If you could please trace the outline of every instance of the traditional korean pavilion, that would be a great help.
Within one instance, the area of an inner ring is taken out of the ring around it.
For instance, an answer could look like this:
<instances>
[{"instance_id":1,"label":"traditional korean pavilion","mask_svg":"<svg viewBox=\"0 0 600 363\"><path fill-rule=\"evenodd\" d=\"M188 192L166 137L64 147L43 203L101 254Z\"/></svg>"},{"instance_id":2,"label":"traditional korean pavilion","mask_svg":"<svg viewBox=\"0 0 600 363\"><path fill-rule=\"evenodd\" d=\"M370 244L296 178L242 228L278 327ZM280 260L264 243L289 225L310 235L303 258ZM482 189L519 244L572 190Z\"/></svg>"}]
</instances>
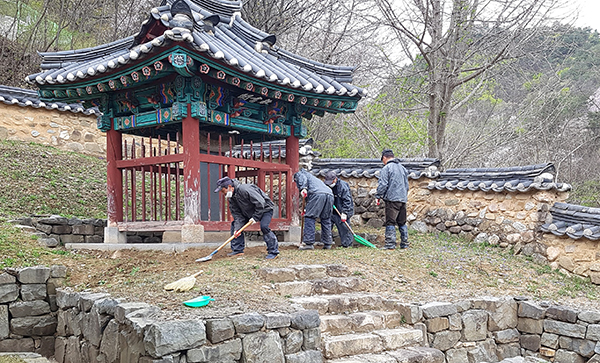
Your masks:
<instances>
[{"instance_id":1,"label":"traditional korean pavilion","mask_svg":"<svg viewBox=\"0 0 600 363\"><path fill-rule=\"evenodd\" d=\"M244 21L240 15L242 1L218 0L164 0L162 5L152 10L137 35L96 47L70 51L42 53L41 72L27 77L27 81L38 86L40 99L45 102L81 103L86 108L97 107L102 113L97 122L97 127L107 133L108 226L105 233L105 242L123 242L125 231L177 231L184 242L201 242L205 231L229 231L230 225L225 199L212 192L217 179L225 175L257 184L269 194L276 205L272 229L288 231L298 226L297 192L291 176L298 170L299 139L307 135L303 120L329 113L353 113L365 91L351 84L353 68L319 63L278 48L275 35L264 33ZM235 157L234 148L243 151L245 147L251 150L262 149L260 153L252 152L252 158ZM271 142L284 139L285 161L273 155L282 155L281 144Z\"/></svg>"}]
</instances>

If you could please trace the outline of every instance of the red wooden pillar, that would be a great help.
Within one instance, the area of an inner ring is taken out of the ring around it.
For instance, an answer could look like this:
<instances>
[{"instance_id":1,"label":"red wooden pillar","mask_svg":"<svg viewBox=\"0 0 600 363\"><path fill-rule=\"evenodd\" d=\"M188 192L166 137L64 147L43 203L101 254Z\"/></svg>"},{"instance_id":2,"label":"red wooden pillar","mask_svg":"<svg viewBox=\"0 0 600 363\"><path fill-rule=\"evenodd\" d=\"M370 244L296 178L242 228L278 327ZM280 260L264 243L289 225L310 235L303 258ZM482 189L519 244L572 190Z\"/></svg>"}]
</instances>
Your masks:
<instances>
[{"instance_id":1,"label":"red wooden pillar","mask_svg":"<svg viewBox=\"0 0 600 363\"><path fill-rule=\"evenodd\" d=\"M121 171L117 166L117 161L122 159L122 134L114 129L113 120L111 118L111 128L107 132L107 199L108 203L107 207L108 221L108 226L116 226L116 223L123 221L123 194L122 175Z\"/></svg>"},{"instance_id":2,"label":"red wooden pillar","mask_svg":"<svg viewBox=\"0 0 600 363\"><path fill-rule=\"evenodd\" d=\"M183 162L184 170L183 174L184 180L184 223L189 224L198 224L201 219L201 210L200 157L200 145L199 122L190 116L190 106L188 103L187 117L183 119L182 124Z\"/></svg>"},{"instance_id":3,"label":"red wooden pillar","mask_svg":"<svg viewBox=\"0 0 600 363\"><path fill-rule=\"evenodd\" d=\"M299 138L294 136L294 131L292 126L292 135L286 139L286 163L291 169L291 175L288 176L287 181L287 201L288 211L291 216L291 224L297 226L299 225L299 193L294 181L293 180L293 174L299 171Z\"/></svg>"}]
</instances>

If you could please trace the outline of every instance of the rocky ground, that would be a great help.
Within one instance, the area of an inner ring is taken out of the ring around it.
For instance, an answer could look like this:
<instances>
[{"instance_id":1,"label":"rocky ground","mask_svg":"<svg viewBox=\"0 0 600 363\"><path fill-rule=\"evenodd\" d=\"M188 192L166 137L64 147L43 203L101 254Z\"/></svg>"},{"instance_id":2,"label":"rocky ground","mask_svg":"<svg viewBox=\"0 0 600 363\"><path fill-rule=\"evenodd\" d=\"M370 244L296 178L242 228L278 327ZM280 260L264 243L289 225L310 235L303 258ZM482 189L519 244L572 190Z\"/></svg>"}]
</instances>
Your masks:
<instances>
[{"instance_id":1,"label":"rocky ground","mask_svg":"<svg viewBox=\"0 0 600 363\"><path fill-rule=\"evenodd\" d=\"M204 317L224 316L244 312L292 311L289 296L279 296L272 282L261 280L256 271L266 267L284 267L301 264L345 264L353 275L362 279L364 290L412 303L461 300L471 297L494 296L519 296L538 301L547 301L584 309L600 310L600 288L578 277L551 270L548 266L538 265L525 256L514 256L511 250L468 242L444 235L411 234L411 248L405 250L385 251L365 248L301 251L294 247L283 247L278 259L271 261L264 260L265 247L247 248L244 257L226 258L227 249L223 250L209 262L195 263L196 258L207 256L213 249L197 249L180 253L120 251L110 252L76 251L65 257L54 257L50 263L60 263L69 266L68 285L74 289L109 293L124 300L146 302L160 307L168 317L179 317L193 315ZM200 270L204 272L198 276L194 290L181 293L163 291L164 285L192 274ZM187 308L181 302L200 295L209 295L216 300L201 308Z\"/></svg>"}]
</instances>

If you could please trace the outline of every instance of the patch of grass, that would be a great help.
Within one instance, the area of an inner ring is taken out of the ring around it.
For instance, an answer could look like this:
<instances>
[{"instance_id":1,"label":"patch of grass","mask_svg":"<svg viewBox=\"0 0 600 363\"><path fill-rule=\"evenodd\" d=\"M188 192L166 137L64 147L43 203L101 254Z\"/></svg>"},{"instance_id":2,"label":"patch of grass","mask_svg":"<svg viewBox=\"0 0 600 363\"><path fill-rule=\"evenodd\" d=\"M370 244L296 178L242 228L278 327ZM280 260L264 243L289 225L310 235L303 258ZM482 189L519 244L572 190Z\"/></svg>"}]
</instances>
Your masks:
<instances>
[{"instance_id":1,"label":"patch of grass","mask_svg":"<svg viewBox=\"0 0 600 363\"><path fill-rule=\"evenodd\" d=\"M0 356L0 363L26 363L26 361L21 358L17 356Z\"/></svg>"},{"instance_id":2,"label":"patch of grass","mask_svg":"<svg viewBox=\"0 0 600 363\"><path fill-rule=\"evenodd\" d=\"M68 217L106 218L106 162L98 158L61 150L51 147L37 144L14 141L0 141L0 182L3 186L0 190L0 216L7 218L12 218L35 214L56 214Z\"/></svg>"}]
</instances>

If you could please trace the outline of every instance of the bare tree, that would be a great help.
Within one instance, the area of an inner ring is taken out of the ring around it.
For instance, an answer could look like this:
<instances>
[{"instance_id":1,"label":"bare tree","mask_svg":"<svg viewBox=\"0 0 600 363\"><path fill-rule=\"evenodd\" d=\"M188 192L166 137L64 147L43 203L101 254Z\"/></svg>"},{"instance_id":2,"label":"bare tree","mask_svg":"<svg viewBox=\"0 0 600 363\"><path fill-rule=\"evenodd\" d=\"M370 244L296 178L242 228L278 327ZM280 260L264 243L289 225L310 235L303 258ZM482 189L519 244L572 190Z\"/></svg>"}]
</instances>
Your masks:
<instances>
[{"instance_id":1,"label":"bare tree","mask_svg":"<svg viewBox=\"0 0 600 363\"><path fill-rule=\"evenodd\" d=\"M478 90L477 86L472 87L472 93L462 95L458 98L455 91L462 85L472 81L482 82L494 67L523 56L535 50L532 45L542 46L531 41L537 38L540 32L548 28L542 25L557 20L551 16L553 10L560 6L560 0L406 0L401 2L390 0L374 0L381 13L381 23L393 32L401 50L412 62L420 62L424 64L422 76L426 79L425 95L428 105L427 123L428 141L428 156L442 159L447 150L446 139L446 129L450 114L470 99Z\"/></svg>"}]
</instances>

